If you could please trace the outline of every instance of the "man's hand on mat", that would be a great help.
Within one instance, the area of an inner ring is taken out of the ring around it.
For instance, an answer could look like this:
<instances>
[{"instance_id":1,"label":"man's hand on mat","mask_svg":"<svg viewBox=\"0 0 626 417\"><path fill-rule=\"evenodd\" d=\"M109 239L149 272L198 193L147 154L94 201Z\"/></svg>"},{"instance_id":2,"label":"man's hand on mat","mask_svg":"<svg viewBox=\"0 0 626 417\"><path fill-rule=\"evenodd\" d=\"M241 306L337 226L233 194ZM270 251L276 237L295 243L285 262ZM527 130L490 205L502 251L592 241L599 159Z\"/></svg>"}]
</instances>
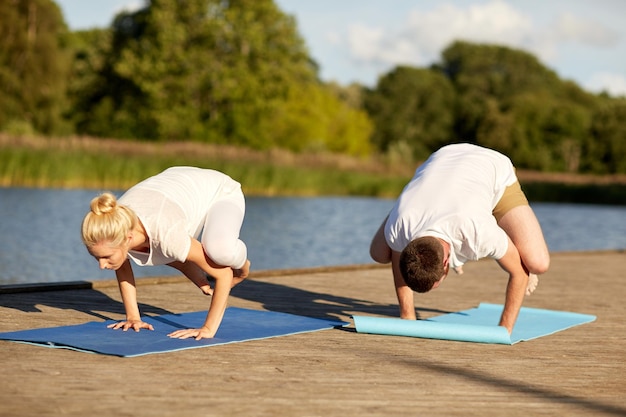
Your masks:
<instances>
[{"instance_id":1,"label":"man's hand on mat","mask_svg":"<svg viewBox=\"0 0 626 417\"><path fill-rule=\"evenodd\" d=\"M170 336L168 337L182 339L195 338L195 340L200 340L203 338L214 338L214 332L212 332L208 329L203 327L199 329L192 329L178 330L167 335Z\"/></svg>"},{"instance_id":2,"label":"man's hand on mat","mask_svg":"<svg viewBox=\"0 0 626 417\"><path fill-rule=\"evenodd\" d=\"M111 324L106 327L116 329L122 328L124 332L129 329L133 329L137 332L142 329L154 330L153 326L140 320L129 320L123 321L117 323Z\"/></svg>"}]
</instances>

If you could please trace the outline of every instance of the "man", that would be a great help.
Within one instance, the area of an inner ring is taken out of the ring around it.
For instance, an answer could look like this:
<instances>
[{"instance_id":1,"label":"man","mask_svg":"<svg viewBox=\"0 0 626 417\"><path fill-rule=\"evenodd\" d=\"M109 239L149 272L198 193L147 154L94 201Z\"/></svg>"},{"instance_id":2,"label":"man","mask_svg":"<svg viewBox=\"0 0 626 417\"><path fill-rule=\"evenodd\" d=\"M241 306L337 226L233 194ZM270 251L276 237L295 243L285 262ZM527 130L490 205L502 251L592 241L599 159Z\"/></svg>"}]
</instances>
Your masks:
<instances>
[{"instance_id":1,"label":"man","mask_svg":"<svg viewBox=\"0 0 626 417\"><path fill-rule=\"evenodd\" d=\"M493 150L469 144L456 144L443 147L433 154L416 171L414 176L404 189L389 214L376 233L371 243L370 254L375 262L391 264L402 319L416 319L413 291L426 292L440 285L451 267L458 271L468 261L489 257L495 259L509 275L503 312L499 323L511 333L523 301L524 295L532 292L537 284L537 275L547 272L550 261L549 253L540 225L519 185L514 168L509 158Z\"/></svg>"}]
</instances>

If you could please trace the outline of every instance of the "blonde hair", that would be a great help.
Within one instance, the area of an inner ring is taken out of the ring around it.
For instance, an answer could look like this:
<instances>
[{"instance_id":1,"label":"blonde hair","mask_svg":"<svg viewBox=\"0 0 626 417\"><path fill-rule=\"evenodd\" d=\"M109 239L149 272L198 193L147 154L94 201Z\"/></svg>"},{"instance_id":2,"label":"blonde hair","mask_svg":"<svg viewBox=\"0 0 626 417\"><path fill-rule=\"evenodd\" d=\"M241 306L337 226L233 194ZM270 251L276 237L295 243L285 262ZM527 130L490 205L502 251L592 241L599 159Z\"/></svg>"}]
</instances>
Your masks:
<instances>
[{"instance_id":1,"label":"blonde hair","mask_svg":"<svg viewBox=\"0 0 626 417\"><path fill-rule=\"evenodd\" d=\"M135 213L128 207L118 204L117 198L111 193L105 192L91 200L90 206L91 210L86 215L82 224L82 239L84 244L89 248L101 242L107 241L111 246L116 247L122 246L129 232L134 228L138 221Z\"/></svg>"}]
</instances>

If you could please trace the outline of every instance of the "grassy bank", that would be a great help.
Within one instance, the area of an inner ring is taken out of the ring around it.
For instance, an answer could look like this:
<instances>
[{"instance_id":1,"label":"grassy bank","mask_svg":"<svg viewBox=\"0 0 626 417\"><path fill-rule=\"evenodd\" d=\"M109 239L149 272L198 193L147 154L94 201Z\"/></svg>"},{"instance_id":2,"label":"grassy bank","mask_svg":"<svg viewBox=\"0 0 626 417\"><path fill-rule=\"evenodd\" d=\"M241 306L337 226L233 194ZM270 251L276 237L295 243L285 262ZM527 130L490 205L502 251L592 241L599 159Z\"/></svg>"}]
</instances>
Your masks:
<instances>
[{"instance_id":1,"label":"grassy bank","mask_svg":"<svg viewBox=\"0 0 626 417\"><path fill-rule=\"evenodd\" d=\"M124 142L87 138L53 139L0 137L0 186L11 186L114 189L124 189L145 178L173 165L188 165L214 169L224 172L241 182L247 195L335 195L396 196L411 175L412 169L400 170L397 164L390 169L390 164L372 160L361 160L342 156L314 154L306 155L296 155L282 151L258 152L230 147L220 147L186 143L152 144Z\"/></svg>"},{"instance_id":2,"label":"grassy bank","mask_svg":"<svg viewBox=\"0 0 626 417\"><path fill-rule=\"evenodd\" d=\"M276 150L262 152L232 147L182 143L153 144L77 137L60 139L0 136L0 186L87 188L102 190L125 189L137 182L172 165L189 165L215 169L226 173L242 183L247 195L351 195L385 197L396 197L414 172L415 165L399 159L393 160L378 158L360 159L336 155L314 153L302 155ZM552 174L518 171L519 178L530 201L611 204L626 205L626 176L612 177L600 177L566 174Z\"/></svg>"}]
</instances>

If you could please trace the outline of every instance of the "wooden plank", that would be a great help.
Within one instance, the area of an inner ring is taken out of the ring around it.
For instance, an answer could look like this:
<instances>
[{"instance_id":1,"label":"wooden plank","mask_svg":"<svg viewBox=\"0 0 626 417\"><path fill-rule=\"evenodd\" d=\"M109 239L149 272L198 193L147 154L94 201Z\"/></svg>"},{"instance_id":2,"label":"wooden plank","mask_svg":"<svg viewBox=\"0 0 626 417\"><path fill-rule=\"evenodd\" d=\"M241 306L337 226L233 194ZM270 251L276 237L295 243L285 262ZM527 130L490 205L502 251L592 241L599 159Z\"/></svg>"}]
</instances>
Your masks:
<instances>
[{"instance_id":1,"label":"wooden plank","mask_svg":"<svg viewBox=\"0 0 626 417\"><path fill-rule=\"evenodd\" d=\"M415 415L444 416L525 416L529 415L626 416L626 334L623 272L626 268L626 256L622 251L554 254L551 270L541 278L537 292L525 300L525 306L597 314L597 321L542 338L509 346L480 344L359 334L350 329L325 331L215 347L130 358L119 358L0 341L2 371L0 398L0 416L70 415L117 416L253 416L366 416ZM268 273L260 273L234 289L230 302L234 306L348 320L352 314L396 315L397 307L389 269L377 267L346 268ZM116 285L103 285L97 288L36 292L0 293L0 332L72 324L123 317L123 309ZM476 306L480 302L502 303L506 277L494 261L480 261L466 265L464 276L451 275L437 291L415 297L419 313L422 318ZM207 308L209 299L185 280L163 278L138 287L143 312L150 314L195 311Z\"/></svg>"}]
</instances>

